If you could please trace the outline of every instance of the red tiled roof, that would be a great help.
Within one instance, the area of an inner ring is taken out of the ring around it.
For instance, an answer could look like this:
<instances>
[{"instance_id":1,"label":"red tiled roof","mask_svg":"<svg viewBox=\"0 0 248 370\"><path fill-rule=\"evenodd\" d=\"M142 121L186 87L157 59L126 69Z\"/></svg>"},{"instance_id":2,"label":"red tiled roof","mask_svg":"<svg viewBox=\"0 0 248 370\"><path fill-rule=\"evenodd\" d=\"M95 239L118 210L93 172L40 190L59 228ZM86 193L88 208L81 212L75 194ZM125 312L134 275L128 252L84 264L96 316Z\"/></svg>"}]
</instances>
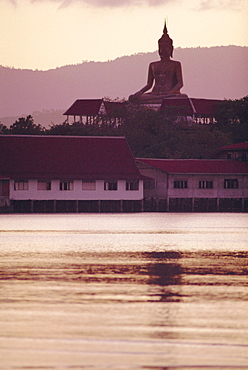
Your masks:
<instances>
[{"instance_id":1,"label":"red tiled roof","mask_svg":"<svg viewBox=\"0 0 248 370\"><path fill-rule=\"evenodd\" d=\"M226 160L222 160L210 159L212 160L198 159L154 159L138 158L137 160L144 163L161 170L170 173L197 173L220 174L236 174L240 173L244 174L248 174L248 164L241 161Z\"/></svg>"},{"instance_id":2,"label":"red tiled roof","mask_svg":"<svg viewBox=\"0 0 248 370\"><path fill-rule=\"evenodd\" d=\"M177 107L178 109L178 114L191 116L194 114L193 113L201 115L210 116L214 116L216 110L218 106L222 101L222 100L203 99L191 98L167 98L169 99L164 99L161 106L161 109L166 109L166 107Z\"/></svg>"},{"instance_id":3,"label":"red tiled roof","mask_svg":"<svg viewBox=\"0 0 248 370\"><path fill-rule=\"evenodd\" d=\"M215 113L217 108L218 108L218 105L224 101L220 100L204 99L203 99L190 98L197 114L207 115L214 116Z\"/></svg>"},{"instance_id":4,"label":"red tiled roof","mask_svg":"<svg viewBox=\"0 0 248 370\"><path fill-rule=\"evenodd\" d=\"M78 178L109 179L142 178L136 165L135 160L124 137L86 137L64 136L44 136L0 135L0 145L1 149L0 164L0 176L4 177L24 179L28 178L47 179L74 179Z\"/></svg>"},{"instance_id":5,"label":"red tiled roof","mask_svg":"<svg viewBox=\"0 0 248 370\"><path fill-rule=\"evenodd\" d=\"M216 152L229 151L237 151L248 150L248 143L247 141L245 142L224 146L217 149Z\"/></svg>"},{"instance_id":6,"label":"red tiled roof","mask_svg":"<svg viewBox=\"0 0 248 370\"><path fill-rule=\"evenodd\" d=\"M99 112L103 99L79 99L74 102L71 106L64 114L65 115L70 115L74 116L79 115L77 116L97 115Z\"/></svg>"}]
</instances>

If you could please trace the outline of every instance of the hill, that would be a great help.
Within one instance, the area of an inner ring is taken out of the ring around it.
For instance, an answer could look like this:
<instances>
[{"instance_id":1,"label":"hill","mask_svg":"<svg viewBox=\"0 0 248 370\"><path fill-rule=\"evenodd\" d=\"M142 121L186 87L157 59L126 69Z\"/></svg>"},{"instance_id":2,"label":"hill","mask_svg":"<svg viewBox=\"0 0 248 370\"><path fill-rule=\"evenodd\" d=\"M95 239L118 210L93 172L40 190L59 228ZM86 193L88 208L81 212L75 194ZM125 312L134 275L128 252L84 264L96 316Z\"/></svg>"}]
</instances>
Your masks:
<instances>
[{"instance_id":1,"label":"hill","mask_svg":"<svg viewBox=\"0 0 248 370\"><path fill-rule=\"evenodd\" d=\"M77 99L86 99L108 97L113 98L127 98L146 84L148 65L151 61L158 60L157 52L120 57L112 61L104 62L86 62L76 65L70 65L46 71L16 69L0 66L0 73L1 86L0 93L0 121L4 124L10 124L11 119L36 112L40 119L38 123L42 124L42 112L52 113L52 119L48 123L61 123L64 119L61 112L66 109ZM248 95L248 76L247 72L248 60L248 47L230 46L221 46L208 48L177 48L174 52L174 59L181 61L183 70L184 84L183 92L192 97L219 99L238 99Z\"/></svg>"}]
</instances>

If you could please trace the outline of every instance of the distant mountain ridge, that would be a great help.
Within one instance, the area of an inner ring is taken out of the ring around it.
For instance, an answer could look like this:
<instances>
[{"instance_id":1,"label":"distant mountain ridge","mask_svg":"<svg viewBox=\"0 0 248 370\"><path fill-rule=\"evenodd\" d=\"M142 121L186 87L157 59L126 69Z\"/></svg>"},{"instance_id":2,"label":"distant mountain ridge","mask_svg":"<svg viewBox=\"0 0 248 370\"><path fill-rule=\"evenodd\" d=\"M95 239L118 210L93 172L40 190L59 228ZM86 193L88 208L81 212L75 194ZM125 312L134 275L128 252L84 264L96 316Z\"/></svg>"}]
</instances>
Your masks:
<instances>
[{"instance_id":1,"label":"distant mountain ridge","mask_svg":"<svg viewBox=\"0 0 248 370\"><path fill-rule=\"evenodd\" d=\"M77 99L87 99L108 97L114 99L118 97L122 99L137 91L146 84L148 66L150 62L159 59L157 52L151 53L142 53L129 56L124 56L108 62L85 62L75 65L70 65L45 71L9 68L0 66L0 78L1 84L0 97L0 120L4 125L6 118L31 114L36 111L40 114L43 110L64 111ZM175 48L173 59L178 60L182 63L184 82L183 92L194 98L229 99L238 99L248 95L248 47L232 46L222 46L206 48ZM61 116L60 124L65 117Z\"/></svg>"}]
</instances>

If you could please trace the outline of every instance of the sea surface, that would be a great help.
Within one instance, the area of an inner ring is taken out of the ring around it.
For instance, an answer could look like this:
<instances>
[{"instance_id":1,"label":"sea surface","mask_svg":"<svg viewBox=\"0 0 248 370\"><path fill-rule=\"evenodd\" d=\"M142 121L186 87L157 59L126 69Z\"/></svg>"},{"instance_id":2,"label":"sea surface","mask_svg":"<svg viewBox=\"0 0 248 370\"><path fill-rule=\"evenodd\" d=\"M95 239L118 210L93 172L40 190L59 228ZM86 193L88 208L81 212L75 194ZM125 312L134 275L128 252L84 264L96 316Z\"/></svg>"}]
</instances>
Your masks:
<instances>
[{"instance_id":1,"label":"sea surface","mask_svg":"<svg viewBox=\"0 0 248 370\"><path fill-rule=\"evenodd\" d=\"M0 369L87 369L91 370L112 369L116 370L147 369L155 370L170 369L248 369L248 215L240 213L209 213L205 214L181 213L139 213L135 214L104 214L0 215Z\"/></svg>"}]
</instances>

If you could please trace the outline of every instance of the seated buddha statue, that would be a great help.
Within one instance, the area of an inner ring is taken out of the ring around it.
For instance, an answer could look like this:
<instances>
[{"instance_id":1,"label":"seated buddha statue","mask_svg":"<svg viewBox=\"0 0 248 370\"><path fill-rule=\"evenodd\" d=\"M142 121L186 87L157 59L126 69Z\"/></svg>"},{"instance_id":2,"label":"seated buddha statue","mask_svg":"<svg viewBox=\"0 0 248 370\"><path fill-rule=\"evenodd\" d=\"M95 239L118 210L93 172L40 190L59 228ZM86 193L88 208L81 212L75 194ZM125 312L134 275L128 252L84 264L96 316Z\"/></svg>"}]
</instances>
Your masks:
<instances>
[{"instance_id":1,"label":"seated buddha statue","mask_svg":"<svg viewBox=\"0 0 248 370\"><path fill-rule=\"evenodd\" d=\"M148 74L147 84L140 90L134 94L129 96L129 100L131 103L156 104L161 104L163 99L173 97L187 97L186 93L181 95L180 90L183 86L182 70L180 62L171 59L173 52L173 41L169 36L167 32L166 24L165 24L162 37L158 40L158 50L161 60L150 63L149 67ZM152 88L153 86L152 92L145 93Z\"/></svg>"}]
</instances>

